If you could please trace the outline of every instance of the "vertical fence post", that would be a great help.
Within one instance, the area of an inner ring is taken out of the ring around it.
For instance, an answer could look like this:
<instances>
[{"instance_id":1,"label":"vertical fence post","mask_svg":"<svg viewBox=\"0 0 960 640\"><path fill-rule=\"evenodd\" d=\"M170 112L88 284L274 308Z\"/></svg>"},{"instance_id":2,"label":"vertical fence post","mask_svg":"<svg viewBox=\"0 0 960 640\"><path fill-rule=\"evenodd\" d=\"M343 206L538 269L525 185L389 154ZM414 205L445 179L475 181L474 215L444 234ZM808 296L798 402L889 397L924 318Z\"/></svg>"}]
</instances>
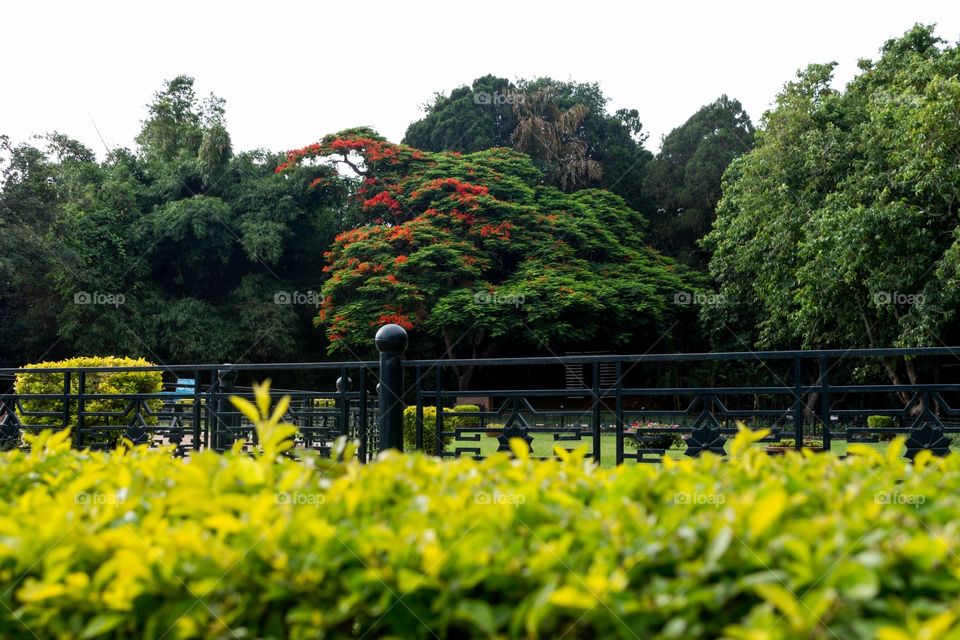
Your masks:
<instances>
[{"instance_id":1,"label":"vertical fence post","mask_svg":"<svg viewBox=\"0 0 960 640\"><path fill-rule=\"evenodd\" d=\"M616 380L615 413L616 443L616 464L619 465L623 463L624 457L624 427L623 396L622 391L623 387L622 374L622 363L618 361L615 368Z\"/></svg>"},{"instance_id":2,"label":"vertical fence post","mask_svg":"<svg viewBox=\"0 0 960 640\"><path fill-rule=\"evenodd\" d=\"M335 405L339 408L340 434L352 440L352 435L350 432L350 402L347 394L352 390L352 379L349 377L346 369L342 369L341 374L336 381L336 388L339 395L335 401Z\"/></svg>"},{"instance_id":3,"label":"vertical fence post","mask_svg":"<svg viewBox=\"0 0 960 640\"><path fill-rule=\"evenodd\" d=\"M209 385L204 406L205 420L203 432L204 444L205 449L215 448L216 444L213 434L216 428L216 417L218 408L219 378L218 371L212 368L209 372Z\"/></svg>"},{"instance_id":4,"label":"vertical fence post","mask_svg":"<svg viewBox=\"0 0 960 640\"><path fill-rule=\"evenodd\" d=\"M415 445L417 450L422 451L424 448L424 432L423 405L421 375L421 368L418 364L415 369L416 410L416 438ZM436 455L440 455L439 446L440 440L435 440L438 444L437 451L431 452Z\"/></svg>"},{"instance_id":5,"label":"vertical fence post","mask_svg":"<svg viewBox=\"0 0 960 640\"><path fill-rule=\"evenodd\" d=\"M375 337L375 344L380 354L380 380L381 388L379 398L380 432L380 452L389 449L403 450L403 375L401 362L408 343L408 336L403 328L395 324L387 324L380 328Z\"/></svg>"},{"instance_id":6,"label":"vertical fence post","mask_svg":"<svg viewBox=\"0 0 960 640\"><path fill-rule=\"evenodd\" d=\"M231 428L239 427L239 415L232 411L229 397L234 391L234 385L239 374L230 363L223 363L223 369L217 370L218 388L219 396L217 406L217 412L214 423L214 449L223 451L233 444L232 438L228 435Z\"/></svg>"},{"instance_id":7,"label":"vertical fence post","mask_svg":"<svg viewBox=\"0 0 960 640\"><path fill-rule=\"evenodd\" d=\"M82 448L84 443L85 415L86 410L84 397L86 390L86 372L82 370L78 373L77 420L77 429L76 440L78 448Z\"/></svg>"},{"instance_id":8,"label":"vertical fence post","mask_svg":"<svg viewBox=\"0 0 960 640\"><path fill-rule=\"evenodd\" d=\"M71 372L67 370L64 375L62 394L63 395L62 412L62 428L67 429L70 425L71 403Z\"/></svg>"},{"instance_id":9,"label":"vertical fence post","mask_svg":"<svg viewBox=\"0 0 960 640\"><path fill-rule=\"evenodd\" d=\"M201 377L202 373L199 369L194 372L194 381L192 415L192 447L194 451L199 451L201 446L201 432L202 408L201 387L202 381Z\"/></svg>"},{"instance_id":10,"label":"vertical fence post","mask_svg":"<svg viewBox=\"0 0 960 640\"><path fill-rule=\"evenodd\" d=\"M598 362L594 362L592 368L592 391L593 399L591 420L592 424L593 457L597 465L601 465L601 410L599 373L600 369Z\"/></svg>"},{"instance_id":11,"label":"vertical fence post","mask_svg":"<svg viewBox=\"0 0 960 640\"><path fill-rule=\"evenodd\" d=\"M821 409L822 433L823 447L825 452L830 452L831 446L830 394L829 371L829 359L825 356L820 356L820 375Z\"/></svg>"},{"instance_id":12,"label":"vertical fence post","mask_svg":"<svg viewBox=\"0 0 960 640\"><path fill-rule=\"evenodd\" d=\"M794 359L794 396L795 394L793 419L794 425L795 448L798 452L802 448L803 440L804 408L804 404L802 398L802 374L803 370L801 357L798 354Z\"/></svg>"},{"instance_id":13,"label":"vertical fence post","mask_svg":"<svg viewBox=\"0 0 960 640\"><path fill-rule=\"evenodd\" d=\"M443 390L443 363L438 363L435 367L435 391L436 395L434 403L435 407L435 418L434 431L436 447L435 445L435 451L429 452L432 455L441 456L444 449L444 440L442 434L446 428L444 424L443 403L443 397L441 394ZM458 448L455 444L455 455Z\"/></svg>"},{"instance_id":14,"label":"vertical fence post","mask_svg":"<svg viewBox=\"0 0 960 640\"><path fill-rule=\"evenodd\" d=\"M359 435L360 443L358 453L358 457L361 463L366 463L368 459L369 426L367 413L368 409L367 405L368 401L366 371L366 367L361 366L359 372Z\"/></svg>"}]
</instances>

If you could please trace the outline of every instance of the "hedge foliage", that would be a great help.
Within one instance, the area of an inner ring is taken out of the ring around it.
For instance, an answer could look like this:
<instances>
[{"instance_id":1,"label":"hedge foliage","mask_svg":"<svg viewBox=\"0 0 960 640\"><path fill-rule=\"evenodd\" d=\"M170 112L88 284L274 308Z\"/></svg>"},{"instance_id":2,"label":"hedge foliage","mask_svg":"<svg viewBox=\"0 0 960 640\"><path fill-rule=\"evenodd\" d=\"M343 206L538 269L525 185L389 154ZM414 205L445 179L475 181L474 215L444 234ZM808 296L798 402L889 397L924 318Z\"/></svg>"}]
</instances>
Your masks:
<instances>
[{"instance_id":1,"label":"hedge foliage","mask_svg":"<svg viewBox=\"0 0 960 640\"><path fill-rule=\"evenodd\" d=\"M32 452L13 451L0 456L0 636L12 638L354 638L814 638L947 639L960 637L960 567L955 554L960 539L960 457L902 459L903 439L897 439L885 454L864 445L851 445L848 459L808 452L769 457L751 445L757 434L738 435L727 461L714 456L601 470L578 453L558 452L559 460L530 461L524 446L484 461L438 459L419 454L387 454L374 464L338 463L298 453L299 461L282 455L295 429L277 422L285 407L259 419L261 454L202 452L185 461L145 448L111 452L69 451L65 432L34 436ZM262 389L256 404L239 403L249 415L270 413Z\"/></svg>"},{"instance_id":2,"label":"hedge foliage","mask_svg":"<svg viewBox=\"0 0 960 640\"><path fill-rule=\"evenodd\" d=\"M892 428L896 427L896 421L892 416L878 415L870 415L867 420L867 426L870 428Z\"/></svg>"},{"instance_id":3,"label":"hedge foliage","mask_svg":"<svg viewBox=\"0 0 960 640\"><path fill-rule=\"evenodd\" d=\"M458 405L444 412L444 431L449 431L457 428L478 427L480 422L479 417L471 417L450 416L449 412L464 413L476 413L480 410L478 405ZM436 455L436 406L424 406L423 411L423 450L432 455ZM416 447L416 406L409 406L404 409L403 419L404 445L404 451L414 451ZM444 445L449 444L450 438L444 438Z\"/></svg>"},{"instance_id":4,"label":"hedge foliage","mask_svg":"<svg viewBox=\"0 0 960 640\"><path fill-rule=\"evenodd\" d=\"M139 393L160 393L163 387L162 371L122 371L118 372L88 372L85 376L85 392L100 394ZM62 368L113 367L146 367L155 365L144 359L108 356L104 357L79 357L27 365L23 369L37 370ZM63 412L65 403L59 399L27 399L22 401L23 411L18 411L18 416L23 426L61 426L63 422L62 415L35 416L29 412ZM64 373L17 373L14 387L16 394L61 394L64 388ZM98 399L85 401L85 412L124 412L130 403L129 399ZM86 424L101 426L130 424L132 416L116 417L89 417ZM77 427L77 403L71 403L68 427ZM71 394L79 393L79 377L75 372L70 379ZM147 400L147 406L153 411L159 411L163 400ZM119 431L108 437L113 442L117 442L123 435ZM157 419L144 415L147 424L156 424Z\"/></svg>"}]
</instances>

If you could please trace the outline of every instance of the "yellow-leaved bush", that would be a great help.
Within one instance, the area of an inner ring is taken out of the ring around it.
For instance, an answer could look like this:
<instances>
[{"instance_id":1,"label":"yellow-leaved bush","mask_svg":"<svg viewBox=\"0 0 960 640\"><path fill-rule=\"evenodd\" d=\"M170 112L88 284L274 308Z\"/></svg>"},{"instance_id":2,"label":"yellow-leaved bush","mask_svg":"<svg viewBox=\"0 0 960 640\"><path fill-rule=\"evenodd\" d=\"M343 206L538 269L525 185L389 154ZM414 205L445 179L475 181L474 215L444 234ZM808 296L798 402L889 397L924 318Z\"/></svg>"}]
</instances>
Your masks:
<instances>
[{"instance_id":1,"label":"yellow-leaved bush","mask_svg":"<svg viewBox=\"0 0 960 640\"><path fill-rule=\"evenodd\" d=\"M64 432L33 436L31 452L6 452L0 459L0 636L7 638L469 638L880 638L884 640L958 638L960 457L901 459L903 440L895 440L886 452L855 444L846 459L808 452L769 457L752 444L758 434L740 433L726 461L714 456L601 470L579 452L558 451L558 459L532 461L523 445L483 461L438 459L419 454L384 454L377 463L336 462L291 449L293 432L261 387L255 401L237 404L258 426L260 452L199 453L185 461L146 447L105 452L70 451ZM352 452L341 442L334 453L347 460Z\"/></svg>"},{"instance_id":2,"label":"yellow-leaved bush","mask_svg":"<svg viewBox=\"0 0 960 640\"><path fill-rule=\"evenodd\" d=\"M31 364L23 367L26 371L16 374L14 390L18 394L62 394L64 390L65 373L44 373L44 369L145 367L156 366L146 360L111 356L91 356ZM89 371L85 375L85 394L154 394L163 391L162 371L105 371ZM33 399L24 398L20 401L23 409L16 412L27 433L46 427L59 427L63 425L64 400L48 398ZM86 424L100 426L130 424L134 417L133 412L126 413L132 401L128 398L99 398L85 401L84 411L88 413ZM93 437L93 441L103 440L111 444L119 443L123 432L118 430L99 437ZM68 427L77 427L77 402L70 401ZM70 378L70 394L79 394L79 373L72 372ZM163 400L153 399L144 401L151 412L160 411ZM157 424L157 418L142 412L146 424ZM98 413L123 415L97 415Z\"/></svg>"}]
</instances>

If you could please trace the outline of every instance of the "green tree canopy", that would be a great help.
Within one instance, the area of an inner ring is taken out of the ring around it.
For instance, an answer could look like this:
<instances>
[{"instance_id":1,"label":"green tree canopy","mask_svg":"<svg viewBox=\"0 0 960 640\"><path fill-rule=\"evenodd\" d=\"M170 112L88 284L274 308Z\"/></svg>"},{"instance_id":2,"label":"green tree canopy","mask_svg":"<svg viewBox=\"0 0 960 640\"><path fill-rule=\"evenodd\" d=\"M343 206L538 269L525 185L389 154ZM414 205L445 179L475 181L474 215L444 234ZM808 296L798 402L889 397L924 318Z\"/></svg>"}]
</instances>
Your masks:
<instances>
[{"instance_id":1,"label":"green tree canopy","mask_svg":"<svg viewBox=\"0 0 960 640\"><path fill-rule=\"evenodd\" d=\"M0 136L0 362L19 363L27 358L40 356L56 345L56 314L61 305L60 297L51 288L47 275L66 260L62 240L69 232L64 223L64 210L70 200L81 197L98 172L92 151L59 132L37 138L37 144L11 142L7 136Z\"/></svg>"},{"instance_id":2,"label":"green tree canopy","mask_svg":"<svg viewBox=\"0 0 960 640\"><path fill-rule=\"evenodd\" d=\"M436 94L432 103L424 105L425 117L409 125L403 141L407 145L429 151L453 151L468 153L495 147L512 147L512 134L518 123L512 107L519 94L515 86L507 79L488 75L474 80L470 86L462 86L455 89L448 96Z\"/></svg>"},{"instance_id":3,"label":"green tree canopy","mask_svg":"<svg viewBox=\"0 0 960 640\"><path fill-rule=\"evenodd\" d=\"M916 26L902 37L885 43L880 59L860 61L861 72L842 92L832 88L832 65L812 65L785 87L757 133L757 148L731 165L714 228L704 245L715 252L709 268L719 284L725 303L705 309L704 318L716 333L728 336L737 327L738 339L767 346L860 347L935 345L958 338L954 320L960 303L958 205L960 183L960 48L943 46L930 27ZM916 379L909 362L903 365L912 379ZM898 371L890 364L887 373L895 379Z\"/></svg>"},{"instance_id":4,"label":"green tree canopy","mask_svg":"<svg viewBox=\"0 0 960 640\"><path fill-rule=\"evenodd\" d=\"M285 156L265 151L233 153L226 126L223 101L213 96L202 102L194 96L192 78L180 76L166 84L149 105L136 151L116 149L99 163L90 150L60 134L46 136L41 147L2 140L3 173L0 188L0 270L5 286L0 293L0 357L11 364L64 355L118 353L148 357L157 362L280 360L321 357L326 344L310 322L317 311L322 274L315 256L329 246L337 233L355 224L339 184L327 189L308 188L317 168L296 169L278 178L274 172ZM110 296L111 304L82 303L95 294Z\"/></svg>"},{"instance_id":5,"label":"green tree canopy","mask_svg":"<svg viewBox=\"0 0 960 640\"><path fill-rule=\"evenodd\" d=\"M403 140L407 145L427 151L454 151L466 153L497 147L511 147L528 153L542 173L544 182L569 190L582 187L605 188L622 196L632 208L642 211L650 209L650 201L643 195L644 168L652 156L643 146L646 137L636 110L622 109L612 114L607 112L607 100L597 83L560 82L547 77L513 83L503 78L485 76L454 90L447 96L440 94L427 106L424 118L410 125Z\"/></svg>"},{"instance_id":6,"label":"green tree canopy","mask_svg":"<svg viewBox=\"0 0 960 640\"><path fill-rule=\"evenodd\" d=\"M284 169L296 168L306 158L322 158L354 167L363 179L355 195L369 223L338 235L327 257L324 303L317 321L326 328L331 353L367 350L377 326L392 321L411 330L414 342L432 353L433 338L440 338L447 355L474 357L490 353L507 338L540 348L555 350L599 342L611 346L657 342L675 313L674 294L695 286L685 270L644 244L645 219L614 193L588 188L569 194L542 183L542 174L525 154L500 148L466 154L429 152L387 142L370 130L359 129L328 136L319 143L291 153ZM320 177L319 186L347 178Z\"/></svg>"},{"instance_id":7,"label":"green tree canopy","mask_svg":"<svg viewBox=\"0 0 960 640\"><path fill-rule=\"evenodd\" d=\"M754 133L752 122L738 101L724 96L702 107L682 125L671 131L664 139L660 152L646 167L645 189L656 205L656 213L652 215L651 242L661 250L688 264L704 267L708 259L697 243L710 229L721 194L722 176L732 161L752 149Z\"/></svg>"}]
</instances>

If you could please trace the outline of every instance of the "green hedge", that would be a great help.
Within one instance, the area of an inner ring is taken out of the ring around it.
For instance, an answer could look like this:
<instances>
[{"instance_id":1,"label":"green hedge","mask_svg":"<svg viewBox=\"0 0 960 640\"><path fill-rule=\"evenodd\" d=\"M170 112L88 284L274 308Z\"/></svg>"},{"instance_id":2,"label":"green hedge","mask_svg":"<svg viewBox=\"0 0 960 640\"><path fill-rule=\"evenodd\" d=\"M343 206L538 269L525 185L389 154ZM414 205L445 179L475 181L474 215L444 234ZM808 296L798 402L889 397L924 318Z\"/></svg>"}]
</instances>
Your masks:
<instances>
[{"instance_id":1,"label":"green hedge","mask_svg":"<svg viewBox=\"0 0 960 640\"><path fill-rule=\"evenodd\" d=\"M887 428L895 428L897 425L896 421L893 416L877 415L870 415L867 420L867 426L872 429Z\"/></svg>"},{"instance_id":2,"label":"green hedge","mask_svg":"<svg viewBox=\"0 0 960 640\"><path fill-rule=\"evenodd\" d=\"M450 416L448 412L467 413L476 413L480 410L478 405L457 405L451 410L447 410L444 417L444 431L448 431L458 428L479 427L480 421L478 417L470 417ZM436 406L424 406L423 411L423 450L432 455L436 455ZM404 433L404 451L414 451L416 447L416 406L407 406L404 411L403 423ZM449 444L450 440L448 436L444 440L444 445Z\"/></svg>"},{"instance_id":3,"label":"green hedge","mask_svg":"<svg viewBox=\"0 0 960 640\"><path fill-rule=\"evenodd\" d=\"M67 434L44 432L28 453L13 451L0 458L0 637L79 638L489 638L879 638L883 640L958 638L960 579L955 551L960 543L960 456L934 459L922 452L913 464L900 458L902 438L883 453L864 445L851 445L849 457L791 453L773 459L750 445L757 436L739 435L727 460L711 457L600 470L578 453L557 452L562 460L529 461L525 447L517 447L518 460L501 453L481 462L392 453L369 465L331 463L298 451L299 461L280 455L289 446L292 428L275 424L283 406L258 427L263 454L201 452L185 463L162 451L77 452L67 449Z\"/></svg>"},{"instance_id":4,"label":"green hedge","mask_svg":"<svg viewBox=\"0 0 960 640\"><path fill-rule=\"evenodd\" d=\"M126 371L122 372L88 372L85 377L85 392L106 394L129 393L160 393L163 387L162 371ZM83 357L26 365L23 369L38 370L55 368L156 366L146 360L112 356L108 357ZM62 416L32 416L25 413L34 411L63 412L64 402L59 399L23 399L21 404L25 412L18 411L18 416L26 432L36 432L29 427L62 426ZM64 388L64 373L17 373L14 387L16 394L61 394ZM127 399L86 400L85 412L123 412L131 401ZM105 425L125 425L130 422L131 416L117 418L109 417L96 417L88 419L88 424ZM77 427L77 405L71 402L68 427ZM79 393L79 376L74 372L70 378L71 393ZM152 412L162 408L162 399L146 401ZM123 432L118 431L104 437L111 443L119 442ZM144 416L146 424L157 424L157 418Z\"/></svg>"},{"instance_id":5,"label":"green hedge","mask_svg":"<svg viewBox=\"0 0 960 640\"><path fill-rule=\"evenodd\" d=\"M867 424L868 428L877 429L890 429L898 427L898 423L893 416L877 415L872 415L867 418ZM892 440L896 434L887 432L877 433L877 438L882 441Z\"/></svg>"}]
</instances>

